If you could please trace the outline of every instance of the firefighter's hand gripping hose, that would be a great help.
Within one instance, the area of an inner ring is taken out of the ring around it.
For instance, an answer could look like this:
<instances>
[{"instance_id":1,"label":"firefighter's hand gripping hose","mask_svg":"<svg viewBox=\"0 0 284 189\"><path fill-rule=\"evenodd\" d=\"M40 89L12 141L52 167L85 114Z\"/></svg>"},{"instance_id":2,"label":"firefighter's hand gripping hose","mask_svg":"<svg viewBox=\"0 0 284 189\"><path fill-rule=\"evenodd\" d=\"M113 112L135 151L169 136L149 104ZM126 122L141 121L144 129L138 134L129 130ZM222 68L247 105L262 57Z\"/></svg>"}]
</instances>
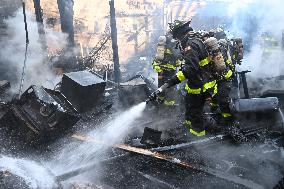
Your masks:
<instances>
[{"instance_id":1,"label":"firefighter's hand gripping hose","mask_svg":"<svg viewBox=\"0 0 284 189\"><path fill-rule=\"evenodd\" d=\"M159 94L161 94L165 89L169 87L169 85L170 84L166 83L163 85L151 94L146 101L147 105L150 101L155 101L159 103L161 103L162 100L159 98Z\"/></svg>"}]
</instances>

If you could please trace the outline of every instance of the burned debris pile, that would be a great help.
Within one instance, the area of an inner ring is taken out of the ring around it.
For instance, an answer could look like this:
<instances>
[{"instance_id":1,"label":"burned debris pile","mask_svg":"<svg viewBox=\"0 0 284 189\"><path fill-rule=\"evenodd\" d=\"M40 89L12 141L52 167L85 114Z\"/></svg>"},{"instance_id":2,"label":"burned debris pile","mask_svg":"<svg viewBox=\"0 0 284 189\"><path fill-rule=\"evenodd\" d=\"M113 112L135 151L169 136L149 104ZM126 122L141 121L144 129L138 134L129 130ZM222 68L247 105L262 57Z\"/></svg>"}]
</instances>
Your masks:
<instances>
[{"instance_id":1,"label":"burned debris pile","mask_svg":"<svg viewBox=\"0 0 284 189\"><path fill-rule=\"evenodd\" d=\"M123 143L108 147L113 151L104 159L87 165L78 166L78 168L60 175L54 176L61 182L65 182L78 175L91 174L98 171L103 179L99 182L104 186L119 188L136 188L143 185L147 188L173 188L204 187L208 186L221 187L225 185L231 188L264 188L274 186L280 178L283 170L282 159L274 160L281 155L281 147L284 143L282 121L279 117L279 110L280 105L276 97L266 97L268 98L236 99L232 105L232 109L237 112L238 117L242 131L249 140L243 144L235 144L230 136L218 129L203 139L198 140L188 137L185 130L180 129L178 134L172 132L179 129L170 123L171 117L164 117L164 128L156 127L154 111L164 111L165 107L155 104L149 104L144 113L151 122L142 122L145 131L130 133ZM14 99L9 103L5 112L1 119L1 132L5 130L6 134L13 136L13 140L18 140L19 145L27 145L30 152L38 146L44 151L48 145L56 144L57 140L74 132L73 128L80 122L100 119L101 114L96 112L106 111L106 106L101 106L107 101L113 104L119 103L125 108L143 102L153 90L151 82L143 76L138 76L122 84L118 87L87 71L66 73L55 91L41 86L31 86L23 93L19 99ZM260 177L267 177L270 172L257 174L254 169L258 168L259 163L268 161L272 165L275 172L275 179L260 181ZM94 138L78 134L73 136L68 141L88 143L96 145L102 145L108 141L98 141ZM1 179L2 185L7 186L19 177L3 173ZM251 158L256 152L262 155L252 163ZM5 148L13 147L17 151L21 149L13 144L5 144ZM204 111L205 116L214 116L214 114L208 114ZM90 185L99 183L89 181ZM176 135L183 135L183 140ZM88 130L96 126L90 125ZM271 114L268 120L266 114ZM223 152L216 155L216 151ZM85 117L91 112L91 116ZM170 114L178 116L179 114Z\"/></svg>"},{"instance_id":2,"label":"burned debris pile","mask_svg":"<svg viewBox=\"0 0 284 189\"><path fill-rule=\"evenodd\" d=\"M4 95L3 94L6 90L10 88L10 82L6 80L2 80L4 81L0 81L0 95Z\"/></svg>"},{"instance_id":3,"label":"burned debris pile","mask_svg":"<svg viewBox=\"0 0 284 189\"><path fill-rule=\"evenodd\" d=\"M44 88L40 86L32 86L24 92L19 100L15 99L10 105L9 109L6 113L1 119L1 126L8 128L25 141L31 144L45 143L59 136L71 127L78 121L80 117L76 110L64 96L58 91L49 90Z\"/></svg>"},{"instance_id":4,"label":"burned debris pile","mask_svg":"<svg viewBox=\"0 0 284 189\"><path fill-rule=\"evenodd\" d=\"M14 99L8 103L5 113L1 118L1 127L5 128L23 140L23 142L32 145L44 144L53 141L57 138L65 134L78 122L81 117L80 113L92 110L95 107L103 103L104 99L104 94L106 82L97 76L87 71L82 71L78 72L72 72L64 75L61 82L60 91L48 89L41 86L31 86L23 93L19 99ZM82 98L78 98L79 95Z\"/></svg>"},{"instance_id":5,"label":"burned debris pile","mask_svg":"<svg viewBox=\"0 0 284 189\"><path fill-rule=\"evenodd\" d=\"M21 177L14 175L8 171L0 171L0 184L1 186L5 186L6 188L23 189L29 189L29 187L28 185Z\"/></svg>"}]
</instances>

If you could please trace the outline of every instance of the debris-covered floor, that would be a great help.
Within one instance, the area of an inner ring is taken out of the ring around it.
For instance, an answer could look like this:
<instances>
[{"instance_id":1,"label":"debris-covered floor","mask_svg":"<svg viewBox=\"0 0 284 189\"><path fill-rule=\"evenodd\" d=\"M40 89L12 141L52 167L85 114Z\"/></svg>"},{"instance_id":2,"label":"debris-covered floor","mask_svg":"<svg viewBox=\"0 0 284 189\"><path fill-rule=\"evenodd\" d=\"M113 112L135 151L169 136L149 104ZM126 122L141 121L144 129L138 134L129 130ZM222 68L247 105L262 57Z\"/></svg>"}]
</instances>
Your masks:
<instances>
[{"instance_id":1,"label":"debris-covered floor","mask_svg":"<svg viewBox=\"0 0 284 189\"><path fill-rule=\"evenodd\" d=\"M283 176L283 146L284 142L283 134L262 129L252 134L250 139L247 143L235 144L231 138L221 133L198 140L187 138L182 141L166 141L163 147L153 146L145 146L139 142L142 136L144 127L151 127L156 129L154 120L145 122L145 117L157 110L147 107L142 115L143 107L131 109L117 113L117 94L114 89L101 105L93 110L83 114L81 119L67 135L51 145L42 144L32 148L21 143L15 144L15 138L1 137L3 145L1 151L3 155L2 159L8 161L7 171L2 172L1 182L16 188L24 188L24 184L14 185L14 183L22 183L16 180L21 179L9 173L9 169L17 169L22 174L27 174L25 179L29 179L40 188L44 186L45 175L49 175L50 183L45 186L59 188L62 186L51 185L57 179L64 187L85 188L203 188L273 188ZM164 134L164 140L168 137L166 133L177 131L176 135L185 132L181 129L169 125L167 129L160 129ZM5 154L14 154L20 159L10 159ZM164 123L173 120L163 116ZM27 158L27 162L22 162L23 157ZM120 140L125 136L127 140ZM43 172L38 172L40 167ZM37 177L33 178L36 173Z\"/></svg>"}]
</instances>

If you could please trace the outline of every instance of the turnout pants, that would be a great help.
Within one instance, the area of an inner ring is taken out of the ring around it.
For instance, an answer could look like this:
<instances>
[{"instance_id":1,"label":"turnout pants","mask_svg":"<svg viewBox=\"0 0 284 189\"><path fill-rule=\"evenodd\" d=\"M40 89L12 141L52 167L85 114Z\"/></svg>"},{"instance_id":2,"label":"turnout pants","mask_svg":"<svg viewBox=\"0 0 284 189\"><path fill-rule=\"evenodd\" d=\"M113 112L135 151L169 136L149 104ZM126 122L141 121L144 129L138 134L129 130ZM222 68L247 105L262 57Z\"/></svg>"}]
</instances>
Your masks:
<instances>
[{"instance_id":1,"label":"turnout pants","mask_svg":"<svg viewBox=\"0 0 284 189\"><path fill-rule=\"evenodd\" d=\"M202 136L205 135L205 130L203 120L203 113L204 105L207 99L211 97L214 103L218 104L221 111L222 118L226 124L229 124L234 121L233 117L230 110L230 99L229 95L231 87L231 83L227 81L222 82L218 83L218 92L214 96L207 92L199 94L187 94L185 98L185 104L186 108L185 117L185 125L188 126L189 131L193 134L198 136Z\"/></svg>"}]
</instances>

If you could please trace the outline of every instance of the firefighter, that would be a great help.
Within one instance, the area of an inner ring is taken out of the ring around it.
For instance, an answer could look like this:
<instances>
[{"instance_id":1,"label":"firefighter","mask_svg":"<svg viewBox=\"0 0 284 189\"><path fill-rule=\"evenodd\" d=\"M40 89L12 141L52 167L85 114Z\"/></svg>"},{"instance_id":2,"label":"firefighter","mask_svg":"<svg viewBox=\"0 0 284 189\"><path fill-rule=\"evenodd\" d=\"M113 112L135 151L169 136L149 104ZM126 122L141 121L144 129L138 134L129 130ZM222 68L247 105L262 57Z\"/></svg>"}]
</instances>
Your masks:
<instances>
[{"instance_id":1,"label":"firefighter","mask_svg":"<svg viewBox=\"0 0 284 189\"><path fill-rule=\"evenodd\" d=\"M261 37L262 37L262 43L263 53L262 55L263 61L265 64L267 60L269 56L270 56L278 50L280 45L279 44L275 37L270 33L268 32L264 32Z\"/></svg>"},{"instance_id":2,"label":"firefighter","mask_svg":"<svg viewBox=\"0 0 284 189\"><path fill-rule=\"evenodd\" d=\"M211 110L215 111L218 107L221 111L220 120L222 125L234 124L234 119L230 109L230 103L231 99L229 95L231 90L232 84L233 71L234 67L231 60L229 51L228 50L224 52L222 48L216 38L211 37L204 41L204 42L207 48L207 50L209 54L209 60L211 60L211 64L213 65L212 72L217 82L217 91L216 95L212 96L211 101Z\"/></svg>"},{"instance_id":3,"label":"firefighter","mask_svg":"<svg viewBox=\"0 0 284 189\"><path fill-rule=\"evenodd\" d=\"M239 38L228 40L226 36L225 38L219 40L218 42L224 58L226 65L228 68L228 69L232 70L233 74L231 78L230 78L228 82L230 82L234 87L238 87L238 82L236 70L236 66L237 64L241 65L243 57L243 52L244 54L242 40L243 39Z\"/></svg>"},{"instance_id":4,"label":"firefighter","mask_svg":"<svg viewBox=\"0 0 284 189\"><path fill-rule=\"evenodd\" d=\"M176 73L177 67L181 65L181 61L178 57L179 53L178 49L176 49L176 42L173 38L171 32L166 32L168 33L164 36L160 36L158 40L158 42L156 54L155 58L152 64L153 65L153 69L158 73L158 87L161 87L164 83L165 85L166 81L173 77ZM160 98L166 106L171 106L176 104L175 97L175 91L171 91L173 92L160 94Z\"/></svg>"},{"instance_id":5,"label":"firefighter","mask_svg":"<svg viewBox=\"0 0 284 189\"><path fill-rule=\"evenodd\" d=\"M244 138L237 127L235 127L235 121L229 107L228 88L224 87L225 88L218 92L218 84L222 85L221 81L231 76L232 72L226 68L222 54L216 39L214 38L209 38L203 42L200 38L192 37L193 29L189 26L189 22L176 21L171 25L171 30L174 38L176 38L180 43L181 51L185 62L180 71L157 90L153 95L156 96L167 88L169 88L187 79L187 83L185 87L187 94L185 98L185 109L186 107L184 124L188 129L189 133L197 137L205 136L206 132L203 122L203 108L207 98L214 98L220 106L222 113L224 126L232 135L235 140L239 141Z\"/></svg>"}]
</instances>

